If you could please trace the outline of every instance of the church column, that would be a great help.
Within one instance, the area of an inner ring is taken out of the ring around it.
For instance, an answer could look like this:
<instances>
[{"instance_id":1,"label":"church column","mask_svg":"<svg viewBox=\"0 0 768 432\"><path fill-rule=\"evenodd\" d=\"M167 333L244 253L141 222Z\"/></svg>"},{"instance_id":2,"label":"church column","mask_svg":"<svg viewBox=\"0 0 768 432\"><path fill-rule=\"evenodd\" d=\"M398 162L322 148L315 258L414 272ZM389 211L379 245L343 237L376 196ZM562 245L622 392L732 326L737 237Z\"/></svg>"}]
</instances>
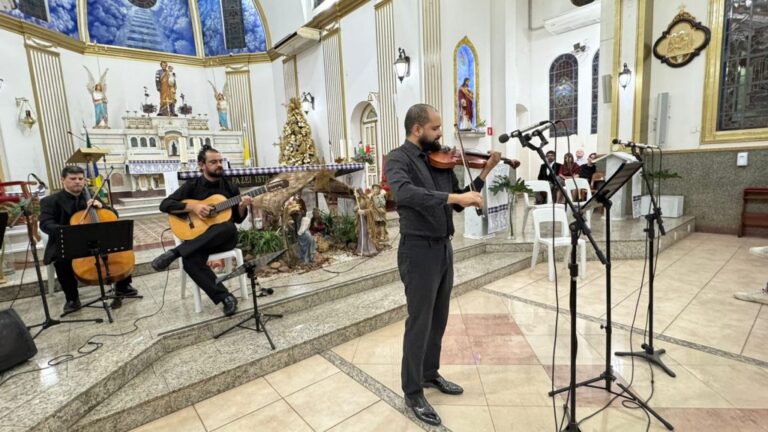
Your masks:
<instances>
[{"instance_id":1,"label":"church column","mask_svg":"<svg viewBox=\"0 0 768 432\"><path fill-rule=\"evenodd\" d=\"M228 104L231 117L231 129L243 132L244 137L248 142L251 159L254 167L259 165L258 159L257 146L255 136L255 128L253 114L251 82L250 75L250 71L247 65L231 65L226 67L226 72L228 91ZM244 165L247 166L248 162L244 160Z\"/></svg>"},{"instance_id":2,"label":"church column","mask_svg":"<svg viewBox=\"0 0 768 432\"><path fill-rule=\"evenodd\" d=\"M71 127L69 112L59 52L54 45L26 36L25 43L32 81L35 103L46 165L46 170L50 187L55 190L61 188L60 171L74 151L75 147L71 136L67 133Z\"/></svg>"},{"instance_id":3,"label":"church column","mask_svg":"<svg viewBox=\"0 0 768 432\"><path fill-rule=\"evenodd\" d=\"M323 34L322 43L327 104L328 124L328 133L334 155L350 155L349 146L347 138L346 116L343 68L341 57L341 46L340 27ZM342 149L340 143L343 138L346 147Z\"/></svg>"},{"instance_id":4,"label":"church column","mask_svg":"<svg viewBox=\"0 0 768 432\"><path fill-rule=\"evenodd\" d=\"M441 33L440 0L422 0L422 50L423 54L424 102L435 107L439 112L443 113L442 104L442 76L441 47Z\"/></svg>"},{"instance_id":5,"label":"church column","mask_svg":"<svg viewBox=\"0 0 768 432\"><path fill-rule=\"evenodd\" d=\"M380 103L379 108L379 115L381 134L381 154L385 155L395 148L400 145L401 141L398 135L399 130L395 102L397 94L396 78L393 64L397 51L395 44L395 33L394 6L392 0L385 0L375 5L376 32L379 88Z\"/></svg>"}]
</instances>

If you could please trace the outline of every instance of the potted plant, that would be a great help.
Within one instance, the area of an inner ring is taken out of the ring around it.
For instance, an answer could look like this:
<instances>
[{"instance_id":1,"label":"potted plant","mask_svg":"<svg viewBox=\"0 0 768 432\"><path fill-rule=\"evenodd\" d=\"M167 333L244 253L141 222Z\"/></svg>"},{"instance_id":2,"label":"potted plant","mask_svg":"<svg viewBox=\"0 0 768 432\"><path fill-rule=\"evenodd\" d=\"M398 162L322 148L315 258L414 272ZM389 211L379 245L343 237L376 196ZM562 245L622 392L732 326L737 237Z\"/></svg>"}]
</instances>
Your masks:
<instances>
[{"instance_id":1,"label":"potted plant","mask_svg":"<svg viewBox=\"0 0 768 432\"><path fill-rule=\"evenodd\" d=\"M490 187L490 191L495 195L502 191L507 193L508 197L508 212L509 232L508 239L514 239L514 228L515 206L517 195L519 193L533 194L534 192L527 186L522 178L518 178L516 181L512 181L508 176L504 175L496 178Z\"/></svg>"},{"instance_id":2,"label":"potted plant","mask_svg":"<svg viewBox=\"0 0 768 432\"><path fill-rule=\"evenodd\" d=\"M661 195L657 204L661 207L662 216L677 218L683 215L684 196L680 195ZM676 172L665 169L649 173L651 180L653 191L659 191L661 186L665 181L683 178ZM651 204L649 195L643 195L641 198L641 214L645 215L649 213Z\"/></svg>"}]
</instances>

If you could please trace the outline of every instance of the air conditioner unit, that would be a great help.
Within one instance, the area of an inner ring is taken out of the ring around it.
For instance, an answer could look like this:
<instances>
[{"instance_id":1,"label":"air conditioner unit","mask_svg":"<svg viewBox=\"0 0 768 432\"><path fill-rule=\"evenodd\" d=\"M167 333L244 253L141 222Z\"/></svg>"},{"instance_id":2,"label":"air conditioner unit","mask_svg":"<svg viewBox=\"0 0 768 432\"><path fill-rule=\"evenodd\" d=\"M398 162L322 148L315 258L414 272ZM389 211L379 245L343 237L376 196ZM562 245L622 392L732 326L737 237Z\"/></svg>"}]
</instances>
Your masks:
<instances>
[{"instance_id":1,"label":"air conditioner unit","mask_svg":"<svg viewBox=\"0 0 768 432\"><path fill-rule=\"evenodd\" d=\"M275 51L284 56L290 56L298 54L312 45L320 42L321 38L321 30L308 27L301 27L295 32L279 41L274 47Z\"/></svg>"},{"instance_id":2,"label":"air conditioner unit","mask_svg":"<svg viewBox=\"0 0 768 432\"><path fill-rule=\"evenodd\" d=\"M600 22L600 2L596 2L585 6L577 8L567 13L548 19L544 21L544 26L550 33L555 35L565 33L583 27L598 23Z\"/></svg>"}]
</instances>

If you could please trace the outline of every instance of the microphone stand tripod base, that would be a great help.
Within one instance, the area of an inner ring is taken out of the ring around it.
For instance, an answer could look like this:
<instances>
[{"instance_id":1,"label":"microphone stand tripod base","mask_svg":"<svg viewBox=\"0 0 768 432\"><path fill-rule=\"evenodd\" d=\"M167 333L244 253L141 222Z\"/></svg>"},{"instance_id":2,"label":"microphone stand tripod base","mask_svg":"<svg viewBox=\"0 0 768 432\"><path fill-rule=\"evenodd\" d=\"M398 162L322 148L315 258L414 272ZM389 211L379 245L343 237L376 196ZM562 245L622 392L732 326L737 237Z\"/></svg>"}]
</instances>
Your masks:
<instances>
[{"instance_id":1,"label":"microphone stand tripod base","mask_svg":"<svg viewBox=\"0 0 768 432\"><path fill-rule=\"evenodd\" d=\"M251 290L253 301L253 313L244 319L218 334L214 336L214 340L237 328L242 328L262 333L266 336L272 350L277 349L266 327L266 322L273 318L282 318L283 314L269 314L261 313L258 308L258 295L256 289L259 285L256 274L256 265L252 263L246 263L246 271L251 283ZM256 328L247 326L244 324L253 320Z\"/></svg>"},{"instance_id":2,"label":"microphone stand tripod base","mask_svg":"<svg viewBox=\"0 0 768 432\"><path fill-rule=\"evenodd\" d=\"M660 358L660 356L666 352L665 349L659 349L657 350L647 344L642 344L643 351L629 352L616 352L615 356L634 356L642 358L649 362L659 367L672 378L676 377L676 375L670 368L666 366Z\"/></svg>"}]
</instances>

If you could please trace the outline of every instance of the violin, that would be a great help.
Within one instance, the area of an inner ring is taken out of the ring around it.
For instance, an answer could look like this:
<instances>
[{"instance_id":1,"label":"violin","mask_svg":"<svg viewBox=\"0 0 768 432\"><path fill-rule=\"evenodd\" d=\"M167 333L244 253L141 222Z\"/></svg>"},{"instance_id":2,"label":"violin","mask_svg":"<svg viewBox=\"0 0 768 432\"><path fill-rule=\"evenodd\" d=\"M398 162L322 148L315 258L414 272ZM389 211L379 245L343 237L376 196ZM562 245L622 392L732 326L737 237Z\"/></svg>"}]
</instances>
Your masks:
<instances>
[{"instance_id":1,"label":"violin","mask_svg":"<svg viewBox=\"0 0 768 432\"><path fill-rule=\"evenodd\" d=\"M463 159L461 149L455 148L443 147L441 150L429 153L429 157L430 165L439 169L452 169L457 165L462 165L465 159L469 168L481 169L485 167L490 157L489 153L474 149L464 149L463 154ZM518 160L510 159L502 157L501 161L513 168L519 167L520 163Z\"/></svg>"},{"instance_id":2,"label":"violin","mask_svg":"<svg viewBox=\"0 0 768 432\"><path fill-rule=\"evenodd\" d=\"M114 283L124 279L131 275L135 264L135 256L133 251L121 251L100 256L101 279L106 283ZM104 208L96 208L90 205L85 209L77 212L70 217L70 225L86 224L117 221L118 217L114 211ZM72 265L76 278L83 283L90 285L100 284L95 257L85 257L72 260ZM92 200L87 185L83 190L87 201ZM96 197L106 182L105 180L96 193Z\"/></svg>"}]
</instances>

